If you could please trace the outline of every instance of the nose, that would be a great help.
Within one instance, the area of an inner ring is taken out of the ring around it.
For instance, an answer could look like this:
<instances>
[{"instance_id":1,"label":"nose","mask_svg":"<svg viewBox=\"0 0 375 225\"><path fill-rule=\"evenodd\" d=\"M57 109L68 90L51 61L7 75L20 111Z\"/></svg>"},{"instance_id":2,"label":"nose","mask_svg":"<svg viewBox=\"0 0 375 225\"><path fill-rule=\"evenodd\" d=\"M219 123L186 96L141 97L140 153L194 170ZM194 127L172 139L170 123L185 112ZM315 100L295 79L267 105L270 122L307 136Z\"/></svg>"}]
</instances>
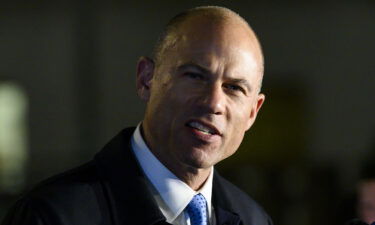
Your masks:
<instances>
[{"instance_id":1,"label":"nose","mask_svg":"<svg viewBox=\"0 0 375 225\"><path fill-rule=\"evenodd\" d=\"M216 84L206 88L203 92L201 98L201 105L208 113L218 115L223 115L224 113L225 107L225 103L226 99L225 98L225 94L223 90L219 84Z\"/></svg>"}]
</instances>

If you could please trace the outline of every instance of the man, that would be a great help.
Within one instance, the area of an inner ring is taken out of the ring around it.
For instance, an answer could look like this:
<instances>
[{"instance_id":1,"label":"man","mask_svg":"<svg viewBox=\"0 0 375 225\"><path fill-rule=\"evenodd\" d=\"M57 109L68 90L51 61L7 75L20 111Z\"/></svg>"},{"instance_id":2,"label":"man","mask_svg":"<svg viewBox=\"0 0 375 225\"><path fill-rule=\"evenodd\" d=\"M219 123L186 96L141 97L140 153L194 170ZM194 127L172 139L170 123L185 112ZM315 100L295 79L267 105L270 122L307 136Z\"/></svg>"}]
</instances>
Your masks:
<instances>
[{"instance_id":1,"label":"man","mask_svg":"<svg viewBox=\"0 0 375 225\"><path fill-rule=\"evenodd\" d=\"M273 224L267 214L251 199L236 187L221 177L213 168L216 163L234 154L241 142L245 133L252 125L265 98L260 89L263 72L263 57L259 43L253 31L241 17L228 9L220 7L198 7L180 14L171 20L156 46L153 59L141 57L137 66L137 86L138 94L147 104L144 120L136 129L125 129L111 141L87 164L46 181L21 199L6 217L4 224L54 224L59 225L106 224L139 225L143 224L214 225L230 224L263 225Z\"/></svg>"},{"instance_id":2,"label":"man","mask_svg":"<svg viewBox=\"0 0 375 225\"><path fill-rule=\"evenodd\" d=\"M360 219L368 224L375 224L375 179L371 178L373 179L365 179L361 181L358 185L358 193L357 212L359 216Z\"/></svg>"},{"instance_id":3,"label":"man","mask_svg":"<svg viewBox=\"0 0 375 225\"><path fill-rule=\"evenodd\" d=\"M375 167L373 161L374 156L368 156L368 161L364 165L362 169L359 181L357 185L356 195L356 210L358 218L353 220L348 223L348 225L375 225L375 173L374 175Z\"/></svg>"}]
</instances>

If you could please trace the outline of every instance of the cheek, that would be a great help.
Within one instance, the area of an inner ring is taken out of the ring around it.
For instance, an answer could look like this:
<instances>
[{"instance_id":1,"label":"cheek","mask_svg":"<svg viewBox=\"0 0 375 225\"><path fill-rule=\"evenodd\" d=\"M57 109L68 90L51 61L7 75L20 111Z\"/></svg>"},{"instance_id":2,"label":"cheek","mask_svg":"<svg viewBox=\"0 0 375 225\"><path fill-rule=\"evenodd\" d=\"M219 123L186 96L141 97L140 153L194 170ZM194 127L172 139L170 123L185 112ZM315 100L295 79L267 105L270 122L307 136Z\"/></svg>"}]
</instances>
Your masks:
<instances>
[{"instance_id":1,"label":"cheek","mask_svg":"<svg viewBox=\"0 0 375 225\"><path fill-rule=\"evenodd\" d=\"M169 124L175 122L175 120L180 120L189 107L189 100L188 96L189 96L188 92L176 87L175 85L171 85L165 84L167 85L160 85L155 93L153 97L154 108L153 112L159 123Z\"/></svg>"},{"instance_id":2,"label":"cheek","mask_svg":"<svg viewBox=\"0 0 375 225\"><path fill-rule=\"evenodd\" d=\"M233 124L235 130L245 132L249 121L250 120L251 110L251 104L247 102L243 101L242 101L235 104L231 104L229 107L230 112L229 115L228 122Z\"/></svg>"},{"instance_id":3,"label":"cheek","mask_svg":"<svg viewBox=\"0 0 375 225\"><path fill-rule=\"evenodd\" d=\"M173 106L175 103L174 96L172 92L171 86L166 83L160 83L155 83L152 88L150 101L148 102L147 109L149 111L150 117L158 123L163 124L167 123L168 119L170 116L173 110L171 110L175 107Z\"/></svg>"},{"instance_id":4,"label":"cheek","mask_svg":"<svg viewBox=\"0 0 375 225\"><path fill-rule=\"evenodd\" d=\"M234 146L236 151L237 147L238 148L242 141L245 133L247 129L250 116L250 107L248 103L247 105L245 105L234 107L235 106L230 107L230 112L227 119L228 124L227 128L229 132L228 136L229 148L234 148L229 146Z\"/></svg>"},{"instance_id":5,"label":"cheek","mask_svg":"<svg viewBox=\"0 0 375 225\"><path fill-rule=\"evenodd\" d=\"M224 153L224 157L221 157L224 159L231 156L232 155L236 152L240 145L244 136L244 133L238 130L233 130L233 132L227 137L228 142L223 146L225 150L223 153Z\"/></svg>"},{"instance_id":6,"label":"cheek","mask_svg":"<svg viewBox=\"0 0 375 225\"><path fill-rule=\"evenodd\" d=\"M164 107L173 107L174 104L178 103L178 99L180 96L179 92L179 88L177 88L173 80L165 78L160 80L155 80L151 94L152 99L157 105L161 105Z\"/></svg>"}]
</instances>

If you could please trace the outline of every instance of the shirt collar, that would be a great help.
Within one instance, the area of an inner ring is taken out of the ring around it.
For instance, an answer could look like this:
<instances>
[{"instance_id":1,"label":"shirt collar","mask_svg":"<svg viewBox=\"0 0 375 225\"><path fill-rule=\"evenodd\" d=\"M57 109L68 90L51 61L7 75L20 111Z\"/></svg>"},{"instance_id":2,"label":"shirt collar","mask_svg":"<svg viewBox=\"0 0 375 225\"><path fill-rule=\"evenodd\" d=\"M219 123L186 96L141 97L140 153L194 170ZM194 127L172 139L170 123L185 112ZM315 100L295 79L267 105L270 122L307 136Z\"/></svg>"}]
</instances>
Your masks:
<instances>
[{"instance_id":1,"label":"shirt collar","mask_svg":"<svg viewBox=\"0 0 375 225\"><path fill-rule=\"evenodd\" d=\"M209 177L201 189L196 192L185 183L178 178L168 169L154 156L145 143L140 131L140 125L139 123L132 137L131 142L133 151L138 161L146 176L158 192L156 195L159 195L164 202L164 204L160 202L159 196L154 196L161 210L166 217L167 222L172 222L180 215L196 193L200 193L205 197L208 207L209 216L211 216L211 203L212 189L213 171L212 167Z\"/></svg>"}]
</instances>

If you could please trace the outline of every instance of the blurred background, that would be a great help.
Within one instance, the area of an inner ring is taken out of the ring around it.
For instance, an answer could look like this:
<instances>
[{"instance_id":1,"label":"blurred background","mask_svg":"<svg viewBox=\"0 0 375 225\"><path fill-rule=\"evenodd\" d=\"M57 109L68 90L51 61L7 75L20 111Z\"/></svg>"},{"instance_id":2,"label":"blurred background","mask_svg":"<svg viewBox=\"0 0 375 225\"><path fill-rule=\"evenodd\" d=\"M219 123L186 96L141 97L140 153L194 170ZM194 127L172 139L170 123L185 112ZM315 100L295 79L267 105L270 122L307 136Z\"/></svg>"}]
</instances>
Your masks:
<instances>
[{"instance_id":1,"label":"blurred background","mask_svg":"<svg viewBox=\"0 0 375 225\"><path fill-rule=\"evenodd\" d=\"M160 32L169 19L182 10L201 5L219 5L229 7L245 18L255 30L263 46L266 62L265 78L263 91L267 97L256 123L247 134L243 144L237 154L216 166L221 173L246 191L267 210L277 225L338 225L355 216L354 205L354 192L365 160L370 161L375 148L375 0L332 1L251 0L221 1L149 1L141 0L136 2L83 0L79 1L13 1L9 3L0 3L0 220L18 196L43 179L89 160L112 137L125 127L134 126L142 119L144 106L135 93L135 66L139 55L149 55Z\"/></svg>"}]
</instances>

